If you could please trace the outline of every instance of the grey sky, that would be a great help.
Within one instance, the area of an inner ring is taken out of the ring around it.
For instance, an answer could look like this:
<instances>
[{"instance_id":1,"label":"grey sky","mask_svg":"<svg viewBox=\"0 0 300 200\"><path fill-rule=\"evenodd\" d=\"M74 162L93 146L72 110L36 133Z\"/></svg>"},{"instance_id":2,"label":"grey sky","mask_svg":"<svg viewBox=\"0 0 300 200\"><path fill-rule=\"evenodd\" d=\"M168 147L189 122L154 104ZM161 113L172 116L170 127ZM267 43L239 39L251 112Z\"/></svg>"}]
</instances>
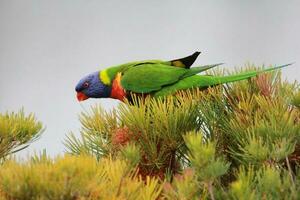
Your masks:
<instances>
[{"instance_id":1,"label":"grey sky","mask_svg":"<svg viewBox=\"0 0 300 200\"><path fill-rule=\"evenodd\" d=\"M277 1L273 0L265 1L209 0L205 1L145 0L120 1L110 0L50 0L46 1L32 0L0 0L0 112L17 110L24 107L26 112L34 112L38 118L46 125L46 130L39 141L35 142L25 153L46 149L52 156L63 152L64 148L62 141L70 130L77 131L79 127L78 114L82 109L75 97L74 87L78 80L86 74L112 65L134 60L155 59L170 59L185 56L197 50L203 51L196 64L203 64L225 62L225 67L241 66L249 61L258 64L283 64L296 61L294 65L283 70L283 75L290 80L299 79L300 47L300 1ZM115 100L102 99L85 101L82 105L85 109L98 102L105 107L110 108L118 104Z\"/></svg>"}]
</instances>

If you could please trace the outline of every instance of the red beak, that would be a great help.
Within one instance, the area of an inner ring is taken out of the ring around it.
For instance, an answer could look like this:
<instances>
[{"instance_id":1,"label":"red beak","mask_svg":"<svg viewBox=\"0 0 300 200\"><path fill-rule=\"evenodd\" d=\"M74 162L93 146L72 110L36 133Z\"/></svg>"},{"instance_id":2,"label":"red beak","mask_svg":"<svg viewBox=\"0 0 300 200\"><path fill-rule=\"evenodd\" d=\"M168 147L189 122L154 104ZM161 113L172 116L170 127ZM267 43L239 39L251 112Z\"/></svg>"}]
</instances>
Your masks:
<instances>
[{"instance_id":1,"label":"red beak","mask_svg":"<svg viewBox=\"0 0 300 200\"><path fill-rule=\"evenodd\" d=\"M77 92L77 97L78 101L83 101L89 98L90 97L86 96L83 92Z\"/></svg>"}]
</instances>

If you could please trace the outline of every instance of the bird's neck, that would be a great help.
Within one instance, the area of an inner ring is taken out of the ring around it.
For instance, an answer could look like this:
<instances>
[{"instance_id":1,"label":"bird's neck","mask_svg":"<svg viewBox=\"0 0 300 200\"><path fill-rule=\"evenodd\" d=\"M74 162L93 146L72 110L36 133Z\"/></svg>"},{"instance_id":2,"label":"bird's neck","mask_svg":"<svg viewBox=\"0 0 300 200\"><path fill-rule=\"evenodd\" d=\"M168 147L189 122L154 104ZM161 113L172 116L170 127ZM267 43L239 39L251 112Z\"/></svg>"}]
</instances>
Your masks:
<instances>
[{"instance_id":1,"label":"bird's neck","mask_svg":"<svg viewBox=\"0 0 300 200\"><path fill-rule=\"evenodd\" d=\"M124 88L122 87L120 82L121 80L121 73L118 73L112 83L111 91L110 96L112 98L117 99L121 101L124 101L126 97L126 92Z\"/></svg>"}]
</instances>

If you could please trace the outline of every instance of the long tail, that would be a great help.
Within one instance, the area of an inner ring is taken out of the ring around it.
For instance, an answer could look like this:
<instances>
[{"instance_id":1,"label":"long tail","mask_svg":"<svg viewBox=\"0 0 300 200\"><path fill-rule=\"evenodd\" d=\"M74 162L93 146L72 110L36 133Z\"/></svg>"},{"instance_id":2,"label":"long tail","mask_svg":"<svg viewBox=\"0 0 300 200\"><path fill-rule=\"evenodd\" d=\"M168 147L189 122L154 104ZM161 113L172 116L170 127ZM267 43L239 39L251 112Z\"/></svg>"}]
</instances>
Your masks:
<instances>
[{"instance_id":1,"label":"long tail","mask_svg":"<svg viewBox=\"0 0 300 200\"><path fill-rule=\"evenodd\" d=\"M263 73L280 69L288 66L293 64L294 63L291 63L287 64L279 66L269 68L260 70L258 71L251 71L243 73L237 74L238 75L233 75L221 77L212 77L212 78L211 82L207 85L204 85L204 87L206 86L210 86L227 83L233 82L250 78L258 75L262 73Z\"/></svg>"},{"instance_id":2,"label":"long tail","mask_svg":"<svg viewBox=\"0 0 300 200\"><path fill-rule=\"evenodd\" d=\"M284 65L283 65L270 68L264 69L257 71L252 71L241 73L240 74L221 77L220 76L198 75L194 75L184 78L176 83L175 84L163 87L161 90L157 91L154 95L156 97L168 95L175 93L176 91L188 89L193 88L205 88L214 86L227 83L243 80L256 76L262 73L263 73L280 69L288 66L292 64L292 63Z\"/></svg>"}]
</instances>

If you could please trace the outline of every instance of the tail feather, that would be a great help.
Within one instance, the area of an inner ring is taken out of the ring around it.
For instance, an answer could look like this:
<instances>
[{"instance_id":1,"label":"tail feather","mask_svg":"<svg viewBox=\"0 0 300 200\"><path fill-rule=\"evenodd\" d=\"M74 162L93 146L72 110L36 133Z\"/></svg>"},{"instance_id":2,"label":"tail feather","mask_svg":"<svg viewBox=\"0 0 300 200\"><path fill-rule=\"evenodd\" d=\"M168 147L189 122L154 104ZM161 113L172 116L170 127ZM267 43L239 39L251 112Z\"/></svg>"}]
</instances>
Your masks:
<instances>
[{"instance_id":1,"label":"tail feather","mask_svg":"<svg viewBox=\"0 0 300 200\"><path fill-rule=\"evenodd\" d=\"M293 64L294 63L291 63L287 64L279 66L269 68L260 70L258 71L251 71L243 73L237 74L238 75L233 75L222 77L214 77L215 81L212 81L211 84L210 84L206 86L211 86L221 84L232 82L233 82L250 78L258 75L262 73L268 72L280 69L288 66Z\"/></svg>"},{"instance_id":2,"label":"tail feather","mask_svg":"<svg viewBox=\"0 0 300 200\"><path fill-rule=\"evenodd\" d=\"M258 75L262 73L263 73L280 69L288 66L292 64L292 63L289 64L283 65L270 68L264 69L257 71L253 71L242 73L236 75L232 75L223 77L204 75L194 75L188 76L182 79L176 83L172 85L169 85L164 87L160 90L154 93L155 98L156 97L163 96L172 94L180 90L182 90L194 88L199 88L201 89L218 85L233 82L247 79ZM199 67L198 70L200 70Z\"/></svg>"},{"instance_id":3,"label":"tail feather","mask_svg":"<svg viewBox=\"0 0 300 200\"><path fill-rule=\"evenodd\" d=\"M206 71L210 69L224 64L225 63L216 63L218 64L207 65L196 67L191 68L191 70L196 69L197 69L197 73L202 73L200 72Z\"/></svg>"},{"instance_id":4,"label":"tail feather","mask_svg":"<svg viewBox=\"0 0 300 200\"><path fill-rule=\"evenodd\" d=\"M223 64L225 63L218 63L216 64L208 65L196 67L190 68L189 71L185 74L184 75L182 78L188 77L194 75L195 75L202 72L218 66Z\"/></svg>"}]
</instances>

